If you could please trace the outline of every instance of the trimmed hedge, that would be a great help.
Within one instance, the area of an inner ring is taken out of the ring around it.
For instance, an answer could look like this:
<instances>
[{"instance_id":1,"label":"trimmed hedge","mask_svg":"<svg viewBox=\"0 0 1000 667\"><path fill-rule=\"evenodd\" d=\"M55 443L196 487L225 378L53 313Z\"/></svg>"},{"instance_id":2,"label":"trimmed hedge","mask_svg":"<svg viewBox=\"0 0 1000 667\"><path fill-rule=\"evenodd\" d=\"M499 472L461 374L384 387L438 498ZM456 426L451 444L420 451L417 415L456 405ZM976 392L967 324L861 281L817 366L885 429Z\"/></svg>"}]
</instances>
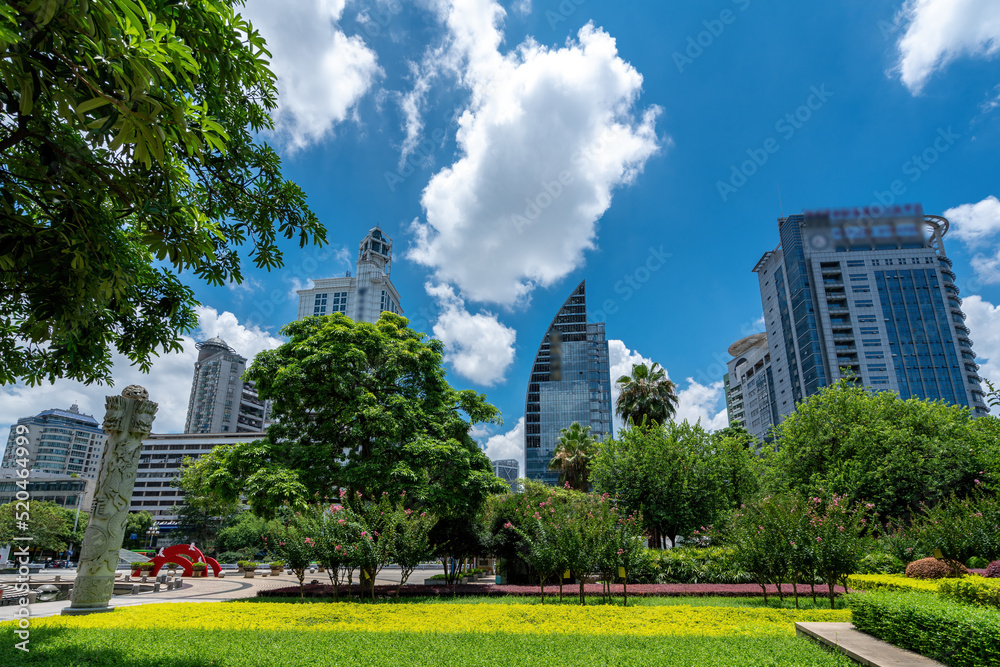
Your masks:
<instances>
[{"instance_id":1,"label":"trimmed hedge","mask_svg":"<svg viewBox=\"0 0 1000 667\"><path fill-rule=\"evenodd\" d=\"M878 590L897 591L910 591L937 592L942 580L925 580L909 578L902 575L873 575L855 574L848 577L847 582L848 588L853 590L874 591Z\"/></svg>"},{"instance_id":2,"label":"trimmed hedge","mask_svg":"<svg viewBox=\"0 0 1000 667\"><path fill-rule=\"evenodd\" d=\"M993 610L973 607L941 599L932 593L874 591L849 595L847 599L852 611L852 620L857 629L882 640L942 662L953 667L1000 667L1000 614Z\"/></svg>"},{"instance_id":3,"label":"trimmed hedge","mask_svg":"<svg viewBox=\"0 0 1000 667\"><path fill-rule=\"evenodd\" d=\"M975 576L960 579L941 580L938 589L939 596L958 602L996 607L1000 607L1000 581Z\"/></svg>"}]
</instances>

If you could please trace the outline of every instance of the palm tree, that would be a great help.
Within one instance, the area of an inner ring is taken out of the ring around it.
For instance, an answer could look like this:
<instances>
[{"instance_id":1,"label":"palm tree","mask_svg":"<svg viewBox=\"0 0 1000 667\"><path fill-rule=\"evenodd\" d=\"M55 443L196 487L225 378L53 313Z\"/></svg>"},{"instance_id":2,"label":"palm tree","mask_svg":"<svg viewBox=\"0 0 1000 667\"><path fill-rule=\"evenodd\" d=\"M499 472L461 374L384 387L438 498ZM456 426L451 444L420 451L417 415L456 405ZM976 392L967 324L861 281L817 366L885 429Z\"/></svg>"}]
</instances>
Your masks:
<instances>
[{"instance_id":1,"label":"palm tree","mask_svg":"<svg viewBox=\"0 0 1000 667\"><path fill-rule=\"evenodd\" d=\"M620 386L621 390L615 406L616 412L625 422L640 425L645 421L662 425L674 416L678 403L675 383L667 378L665 370L655 362L650 366L639 364L633 364L631 376L623 375L615 382Z\"/></svg>"},{"instance_id":2,"label":"palm tree","mask_svg":"<svg viewBox=\"0 0 1000 667\"><path fill-rule=\"evenodd\" d=\"M578 422L573 422L570 427L561 429L559 439L552 459L549 465L549 470L559 470L560 474L559 482L562 486L568 483L570 488L585 492L589 491L589 463L597 453L597 441L590 433L591 426L583 426Z\"/></svg>"}]
</instances>

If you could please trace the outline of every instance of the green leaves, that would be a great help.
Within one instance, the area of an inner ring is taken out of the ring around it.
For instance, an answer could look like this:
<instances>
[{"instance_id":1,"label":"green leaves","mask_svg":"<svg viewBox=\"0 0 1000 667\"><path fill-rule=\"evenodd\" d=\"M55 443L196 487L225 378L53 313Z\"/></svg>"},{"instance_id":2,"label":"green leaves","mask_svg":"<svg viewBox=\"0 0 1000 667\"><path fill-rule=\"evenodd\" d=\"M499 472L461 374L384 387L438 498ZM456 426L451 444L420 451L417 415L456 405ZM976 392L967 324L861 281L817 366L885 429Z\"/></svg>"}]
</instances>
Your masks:
<instances>
[{"instance_id":1,"label":"green leaves","mask_svg":"<svg viewBox=\"0 0 1000 667\"><path fill-rule=\"evenodd\" d=\"M5 169L0 172L0 309L6 314L0 325L0 385L21 381L33 384L63 376L87 382L109 382L112 350L121 353L145 370L158 350L177 351L182 336L196 324L193 293L175 278L183 270L216 285L243 280L238 248L248 242L255 266L268 269L283 265L276 235L325 244L325 229L308 209L301 189L280 177L280 159L269 146L254 143L255 134L271 125L268 113L275 101L274 76L260 56L265 46L257 34L245 44L246 23L226 0L199 0L190 3L126 0L21 0L0 5L0 111L8 120L0 130Z\"/></svg>"}]
</instances>

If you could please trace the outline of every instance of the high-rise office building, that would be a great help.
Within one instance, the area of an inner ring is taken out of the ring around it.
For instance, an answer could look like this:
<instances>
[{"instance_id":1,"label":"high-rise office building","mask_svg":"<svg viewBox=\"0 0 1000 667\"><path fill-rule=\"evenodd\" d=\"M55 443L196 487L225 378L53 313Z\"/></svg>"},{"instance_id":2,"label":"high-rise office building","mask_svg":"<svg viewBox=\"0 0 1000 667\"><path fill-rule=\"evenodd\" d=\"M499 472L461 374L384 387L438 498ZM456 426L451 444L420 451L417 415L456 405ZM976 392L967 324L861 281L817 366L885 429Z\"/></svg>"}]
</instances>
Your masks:
<instances>
[{"instance_id":1,"label":"high-rise office building","mask_svg":"<svg viewBox=\"0 0 1000 667\"><path fill-rule=\"evenodd\" d=\"M299 297L298 319L314 316L330 315L336 312L342 312L356 322L376 323L383 311L401 314L400 297L390 278L392 249L392 242L376 225L360 243L355 277L348 272L344 277L314 280L314 288L296 291Z\"/></svg>"},{"instance_id":2,"label":"high-rise office building","mask_svg":"<svg viewBox=\"0 0 1000 667\"><path fill-rule=\"evenodd\" d=\"M892 390L907 398L938 399L970 408L975 416L988 413L973 349L950 259L946 256L943 240L950 223L942 216L924 215L919 205L906 205L882 210L848 209L792 215L778 220L780 246L764 254L753 269L758 275L763 306L778 420L789 414L800 401L848 373L873 390Z\"/></svg>"},{"instance_id":3,"label":"high-rise office building","mask_svg":"<svg viewBox=\"0 0 1000 667\"><path fill-rule=\"evenodd\" d=\"M519 476L519 462L515 459L505 459L503 460L497 460L492 462L495 475L509 484L512 492L518 492L517 480Z\"/></svg>"},{"instance_id":4,"label":"high-rise office building","mask_svg":"<svg viewBox=\"0 0 1000 667\"><path fill-rule=\"evenodd\" d=\"M95 480L99 472L105 441L105 435L100 425L93 416L80 413L78 406L74 404L68 410L56 409L45 410L34 416L19 419L11 428L6 448L0 466L4 468L23 467L36 471L68 475L75 474ZM28 451L25 456L18 455L19 446ZM18 461L27 458L26 464Z\"/></svg>"},{"instance_id":5,"label":"high-rise office building","mask_svg":"<svg viewBox=\"0 0 1000 667\"><path fill-rule=\"evenodd\" d=\"M726 402L730 426L743 426L758 440L768 440L770 427L778 421L775 384L767 335L763 333L756 333L746 337L732 344L727 351L733 357L728 363L728 372L724 379Z\"/></svg>"},{"instance_id":6,"label":"high-rise office building","mask_svg":"<svg viewBox=\"0 0 1000 667\"><path fill-rule=\"evenodd\" d=\"M215 447L259 440L264 437L263 433L239 433L187 434L152 434L143 439L138 466L138 470L129 508L131 512L148 511L162 531L166 532L166 542L161 538L161 545L172 543L168 532L177 527L178 509L185 504L184 493L175 485L185 457L196 460L212 451Z\"/></svg>"},{"instance_id":7,"label":"high-rise office building","mask_svg":"<svg viewBox=\"0 0 1000 667\"><path fill-rule=\"evenodd\" d=\"M268 427L271 407L269 401L260 400L253 384L242 380L247 360L220 338L216 337L196 344L199 354L195 367L184 433L262 432Z\"/></svg>"},{"instance_id":8,"label":"high-rise office building","mask_svg":"<svg viewBox=\"0 0 1000 667\"><path fill-rule=\"evenodd\" d=\"M551 484L558 483L558 471L548 471L561 430L575 422L591 427L591 434L600 441L612 432L610 386L609 355L604 323L587 323L585 281L580 283L559 310L543 338L533 363L526 396L525 415L525 444L526 478Z\"/></svg>"}]
</instances>

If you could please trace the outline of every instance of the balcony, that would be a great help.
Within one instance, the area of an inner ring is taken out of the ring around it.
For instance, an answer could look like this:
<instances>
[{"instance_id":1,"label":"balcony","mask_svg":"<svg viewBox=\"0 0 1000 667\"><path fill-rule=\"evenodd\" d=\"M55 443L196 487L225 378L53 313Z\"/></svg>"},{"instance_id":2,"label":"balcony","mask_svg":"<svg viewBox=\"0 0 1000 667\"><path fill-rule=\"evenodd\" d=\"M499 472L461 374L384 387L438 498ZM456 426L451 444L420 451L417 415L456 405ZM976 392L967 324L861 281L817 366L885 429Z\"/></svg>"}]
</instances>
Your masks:
<instances>
[{"instance_id":1,"label":"balcony","mask_svg":"<svg viewBox=\"0 0 1000 667\"><path fill-rule=\"evenodd\" d=\"M848 333L835 333L832 337L834 341L849 341L853 343L855 339L853 333Z\"/></svg>"},{"instance_id":2,"label":"balcony","mask_svg":"<svg viewBox=\"0 0 1000 667\"><path fill-rule=\"evenodd\" d=\"M956 278L956 274L951 270L942 268L941 272L945 277L946 281L954 282Z\"/></svg>"}]
</instances>

